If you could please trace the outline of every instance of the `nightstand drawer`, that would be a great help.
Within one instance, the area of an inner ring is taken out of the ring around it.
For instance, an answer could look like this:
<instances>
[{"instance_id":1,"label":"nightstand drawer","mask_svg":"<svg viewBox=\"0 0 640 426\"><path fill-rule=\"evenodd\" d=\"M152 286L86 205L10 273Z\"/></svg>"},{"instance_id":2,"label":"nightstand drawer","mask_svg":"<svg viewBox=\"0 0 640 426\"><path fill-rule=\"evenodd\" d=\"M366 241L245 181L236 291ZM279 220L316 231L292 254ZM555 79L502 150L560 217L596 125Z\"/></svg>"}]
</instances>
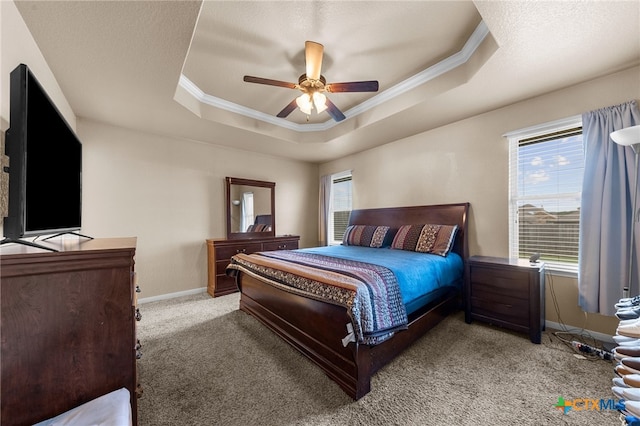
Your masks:
<instances>
[{"instance_id":1,"label":"nightstand drawer","mask_svg":"<svg viewBox=\"0 0 640 426\"><path fill-rule=\"evenodd\" d=\"M503 270L495 268L489 268L481 266L472 266L471 278L472 294L477 296L481 293L501 295L528 300L529 296L529 289L528 280L526 276L523 282L523 274L509 270Z\"/></svg>"},{"instance_id":2,"label":"nightstand drawer","mask_svg":"<svg viewBox=\"0 0 640 426\"><path fill-rule=\"evenodd\" d=\"M519 298L513 297L507 294L503 294L490 292L479 291L472 287L472 291L471 298L472 302L475 300L481 301L489 303L519 306L526 310L529 306L529 299Z\"/></svg>"},{"instance_id":3,"label":"nightstand drawer","mask_svg":"<svg viewBox=\"0 0 640 426\"><path fill-rule=\"evenodd\" d=\"M471 303L471 308L474 315L479 315L486 318L497 319L505 322L527 327L529 323L529 302L521 299L512 299L501 302L472 298Z\"/></svg>"}]
</instances>

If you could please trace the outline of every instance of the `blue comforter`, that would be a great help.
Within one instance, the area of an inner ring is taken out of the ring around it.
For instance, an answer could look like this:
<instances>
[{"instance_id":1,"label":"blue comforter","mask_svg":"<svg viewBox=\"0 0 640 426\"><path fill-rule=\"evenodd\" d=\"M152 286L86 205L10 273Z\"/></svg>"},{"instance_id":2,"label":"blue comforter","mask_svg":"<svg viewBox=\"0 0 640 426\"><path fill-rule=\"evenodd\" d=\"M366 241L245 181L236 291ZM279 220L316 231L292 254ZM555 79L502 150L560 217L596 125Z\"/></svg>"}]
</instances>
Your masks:
<instances>
[{"instance_id":1,"label":"blue comforter","mask_svg":"<svg viewBox=\"0 0 640 426\"><path fill-rule=\"evenodd\" d=\"M464 268L462 259L458 254L451 252L445 257L431 254L384 248L372 248L368 247L336 245L332 246L298 249L301 251L380 265L390 269L396 277L399 285L403 301L409 315L431 300L430 294L439 294L440 291L453 286L458 288L462 285L463 268Z\"/></svg>"}]
</instances>

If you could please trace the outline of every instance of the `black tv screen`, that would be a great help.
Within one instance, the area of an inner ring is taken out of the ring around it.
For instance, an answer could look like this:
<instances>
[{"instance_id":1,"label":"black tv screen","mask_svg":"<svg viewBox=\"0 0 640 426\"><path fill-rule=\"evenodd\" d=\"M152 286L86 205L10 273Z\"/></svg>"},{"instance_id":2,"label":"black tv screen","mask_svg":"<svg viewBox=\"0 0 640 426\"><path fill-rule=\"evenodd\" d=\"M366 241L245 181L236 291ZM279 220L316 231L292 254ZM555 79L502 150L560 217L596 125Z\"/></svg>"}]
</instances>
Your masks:
<instances>
[{"instance_id":1,"label":"black tv screen","mask_svg":"<svg viewBox=\"0 0 640 426\"><path fill-rule=\"evenodd\" d=\"M64 118L26 65L21 64L10 73L10 126L6 133L5 144L5 152L9 159L9 179L8 216L4 220L4 238L18 239L23 237L76 231L81 228L81 200L82 146L79 140Z\"/></svg>"}]
</instances>

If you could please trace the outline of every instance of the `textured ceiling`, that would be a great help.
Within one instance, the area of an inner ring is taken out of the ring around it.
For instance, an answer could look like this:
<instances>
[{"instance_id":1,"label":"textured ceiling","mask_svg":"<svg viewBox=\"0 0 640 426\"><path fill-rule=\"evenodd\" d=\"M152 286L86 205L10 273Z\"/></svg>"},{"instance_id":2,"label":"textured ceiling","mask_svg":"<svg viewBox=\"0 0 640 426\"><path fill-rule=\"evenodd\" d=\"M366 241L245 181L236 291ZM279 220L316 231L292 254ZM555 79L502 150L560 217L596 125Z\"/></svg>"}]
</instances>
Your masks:
<instances>
[{"instance_id":1,"label":"textured ceiling","mask_svg":"<svg viewBox=\"0 0 640 426\"><path fill-rule=\"evenodd\" d=\"M294 90L246 83L241 80L245 74L296 83L305 70L304 43L308 39L325 45L322 72L329 82L378 80L382 92L460 50L482 19L471 2L409 2L400 7L394 2L342 2L338 4L318 2L292 2L283 7L276 7L270 2L205 2L202 7L182 73L204 93L274 116L300 92ZM345 111L372 97L371 93L341 93L328 96L340 109ZM311 114L308 122L304 113L296 111L287 119L301 124L323 122L331 119L327 114ZM402 22L401 32L397 25L389 24Z\"/></svg>"},{"instance_id":2,"label":"textured ceiling","mask_svg":"<svg viewBox=\"0 0 640 426\"><path fill-rule=\"evenodd\" d=\"M525 1L497 2L371 1L299 1L271 2L267 1L145 2L139 1L15 2L77 116L128 128L297 159L318 162L366 149L640 63L640 1L588 1ZM326 47L322 73L331 81L380 80L380 93L337 93L328 96L349 118L335 124L327 114L311 116L307 123L305 115L295 110L283 123L273 121L273 117L298 94L296 90L245 83L241 77L249 75L294 82L304 71L304 40L318 41ZM443 67L462 52L480 26L489 31L465 61L452 68ZM392 91L425 71L430 76L400 94Z\"/></svg>"}]
</instances>

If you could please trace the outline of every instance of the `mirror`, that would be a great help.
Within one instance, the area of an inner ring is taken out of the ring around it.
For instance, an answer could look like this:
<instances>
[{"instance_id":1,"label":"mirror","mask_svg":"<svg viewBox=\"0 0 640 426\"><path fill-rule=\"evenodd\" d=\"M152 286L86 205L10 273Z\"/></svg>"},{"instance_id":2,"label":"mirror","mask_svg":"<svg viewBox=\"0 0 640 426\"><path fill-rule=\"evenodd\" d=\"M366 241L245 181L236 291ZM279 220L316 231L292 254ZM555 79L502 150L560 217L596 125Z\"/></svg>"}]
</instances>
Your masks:
<instances>
[{"instance_id":1,"label":"mirror","mask_svg":"<svg viewBox=\"0 0 640 426\"><path fill-rule=\"evenodd\" d=\"M226 177L226 203L227 225L227 239L261 238L275 235L275 182L270 182L239 178Z\"/></svg>"}]
</instances>

